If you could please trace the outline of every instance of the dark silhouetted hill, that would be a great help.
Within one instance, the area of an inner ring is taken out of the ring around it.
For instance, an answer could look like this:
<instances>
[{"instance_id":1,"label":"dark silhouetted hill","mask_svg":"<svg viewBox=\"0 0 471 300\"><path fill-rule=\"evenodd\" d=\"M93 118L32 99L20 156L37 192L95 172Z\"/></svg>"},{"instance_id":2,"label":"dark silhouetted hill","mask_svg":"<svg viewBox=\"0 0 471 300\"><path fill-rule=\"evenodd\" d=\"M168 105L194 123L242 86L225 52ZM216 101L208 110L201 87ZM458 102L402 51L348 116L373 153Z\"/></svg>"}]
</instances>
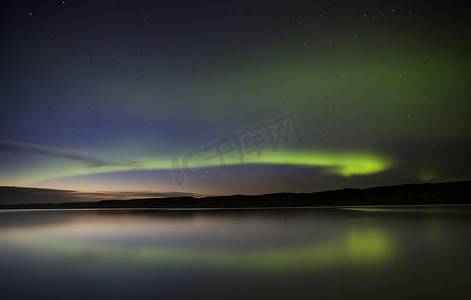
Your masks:
<instances>
[{"instance_id":1,"label":"dark silhouetted hill","mask_svg":"<svg viewBox=\"0 0 471 300\"><path fill-rule=\"evenodd\" d=\"M279 193L260 195L238 195L196 198L192 197L178 197L125 200L106 200L95 202L41 203L27 204L16 204L0 205L1 209L36 209L43 208L47 209L88 208L239 208L262 207L297 207L330 206L375 205L407 205L430 204L471 204L471 181L463 181L461 182L453 182L426 184L411 184L360 189L351 188L338 190L310 193Z\"/></svg>"}]
</instances>

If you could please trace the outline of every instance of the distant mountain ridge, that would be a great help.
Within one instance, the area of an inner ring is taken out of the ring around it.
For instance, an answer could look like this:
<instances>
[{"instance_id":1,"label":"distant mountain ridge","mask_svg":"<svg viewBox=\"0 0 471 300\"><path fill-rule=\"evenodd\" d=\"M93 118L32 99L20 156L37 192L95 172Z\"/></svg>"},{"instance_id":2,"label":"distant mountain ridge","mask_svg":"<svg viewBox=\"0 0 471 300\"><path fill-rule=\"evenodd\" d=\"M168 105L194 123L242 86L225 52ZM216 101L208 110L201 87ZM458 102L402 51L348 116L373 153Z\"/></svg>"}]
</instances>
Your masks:
<instances>
[{"instance_id":1,"label":"distant mountain ridge","mask_svg":"<svg viewBox=\"0 0 471 300\"><path fill-rule=\"evenodd\" d=\"M0 209L53 209L96 208L212 208L243 208L266 207L295 207L330 206L375 205L452 204L471 204L471 181L412 184L376 187L363 189L350 188L338 190L310 193L279 193L259 195L242 195L220 196L197 198L188 196L161 198L153 198L126 200L105 200L94 202L39 203L25 204L6 204L0 205Z\"/></svg>"}]
</instances>

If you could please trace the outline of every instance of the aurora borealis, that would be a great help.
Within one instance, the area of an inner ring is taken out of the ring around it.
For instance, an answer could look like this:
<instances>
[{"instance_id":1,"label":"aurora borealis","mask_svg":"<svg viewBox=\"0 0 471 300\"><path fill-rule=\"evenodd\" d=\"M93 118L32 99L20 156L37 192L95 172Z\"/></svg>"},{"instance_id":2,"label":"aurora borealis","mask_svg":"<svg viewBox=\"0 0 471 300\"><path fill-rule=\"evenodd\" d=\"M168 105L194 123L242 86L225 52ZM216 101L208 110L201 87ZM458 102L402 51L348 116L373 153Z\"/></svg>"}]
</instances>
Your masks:
<instances>
[{"instance_id":1,"label":"aurora borealis","mask_svg":"<svg viewBox=\"0 0 471 300\"><path fill-rule=\"evenodd\" d=\"M308 192L339 188L470 179L471 128L469 120L471 87L468 74L471 67L471 29L464 8L454 3L434 3L423 1L398 1L383 3L372 1L132 1L53 1L46 3L23 0L2 11L2 81L0 111L0 186L32 187L90 192L175 193L192 193L198 195L251 194L278 192Z\"/></svg>"}]
</instances>

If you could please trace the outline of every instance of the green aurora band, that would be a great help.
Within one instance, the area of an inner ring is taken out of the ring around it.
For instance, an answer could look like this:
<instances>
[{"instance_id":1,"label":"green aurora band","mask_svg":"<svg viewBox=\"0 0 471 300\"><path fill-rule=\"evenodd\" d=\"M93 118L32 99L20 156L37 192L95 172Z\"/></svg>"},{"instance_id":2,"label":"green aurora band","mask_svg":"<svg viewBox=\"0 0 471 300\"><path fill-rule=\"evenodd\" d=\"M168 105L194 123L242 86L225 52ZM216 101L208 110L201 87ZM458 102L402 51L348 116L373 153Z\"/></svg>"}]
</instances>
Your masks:
<instances>
[{"instance_id":1,"label":"green aurora band","mask_svg":"<svg viewBox=\"0 0 471 300\"><path fill-rule=\"evenodd\" d=\"M378 173L387 170L393 166L393 159L369 152L328 152L312 151L290 150L279 150L275 152L267 152L260 156L254 154L246 155L242 163L238 155L224 155L224 161L227 166L256 164L269 165L288 165L306 167L318 167L323 169L326 174L332 174L347 177L357 175L368 175ZM80 176L104 173L124 171L147 170L171 170L171 165L172 157L132 157L125 160L116 160L119 162L133 161L137 163L128 164L124 163L119 163L102 166L91 166L78 162L54 159L40 167L15 176L15 183L21 175L23 184L33 184L41 181L74 176ZM205 156L196 156L191 158L185 166L182 163L182 168L186 167L190 169L222 167L221 162L216 158L207 160ZM8 181L8 177L4 180Z\"/></svg>"}]
</instances>

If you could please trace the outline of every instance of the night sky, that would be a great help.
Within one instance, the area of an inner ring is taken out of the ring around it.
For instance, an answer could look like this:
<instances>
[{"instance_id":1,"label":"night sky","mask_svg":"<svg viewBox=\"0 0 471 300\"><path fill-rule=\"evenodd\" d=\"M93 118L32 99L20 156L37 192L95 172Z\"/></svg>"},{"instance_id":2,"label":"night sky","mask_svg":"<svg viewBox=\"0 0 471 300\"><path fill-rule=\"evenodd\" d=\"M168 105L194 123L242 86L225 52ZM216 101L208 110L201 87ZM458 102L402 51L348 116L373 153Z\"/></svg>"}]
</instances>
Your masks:
<instances>
[{"instance_id":1,"label":"night sky","mask_svg":"<svg viewBox=\"0 0 471 300\"><path fill-rule=\"evenodd\" d=\"M154 193L160 195L192 194L200 195L251 194L278 192L309 192L341 188L471 179L471 112L471 28L468 10L453 2L404 1L17 1L2 7L1 20L0 185L68 190L92 193L129 193L135 196Z\"/></svg>"}]
</instances>

